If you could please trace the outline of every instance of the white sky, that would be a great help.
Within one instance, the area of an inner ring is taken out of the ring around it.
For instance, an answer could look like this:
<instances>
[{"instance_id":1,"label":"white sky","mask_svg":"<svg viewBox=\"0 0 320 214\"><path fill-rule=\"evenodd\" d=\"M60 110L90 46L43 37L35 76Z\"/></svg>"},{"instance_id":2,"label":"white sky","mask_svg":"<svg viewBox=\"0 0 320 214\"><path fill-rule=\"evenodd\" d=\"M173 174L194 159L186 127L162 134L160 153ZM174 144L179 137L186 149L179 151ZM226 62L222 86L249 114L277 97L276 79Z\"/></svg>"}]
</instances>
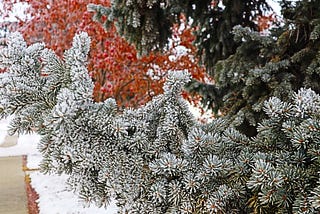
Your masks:
<instances>
[{"instance_id":1,"label":"white sky","mask_svg":"<svg viewBox=\"0 0 320 214\"><path fill-rule=\"evenodd\" d=\"M281 8L277 0L267 0L267 2L273 9L276 14L280 14Z\"/></svg>"}]
</instances>

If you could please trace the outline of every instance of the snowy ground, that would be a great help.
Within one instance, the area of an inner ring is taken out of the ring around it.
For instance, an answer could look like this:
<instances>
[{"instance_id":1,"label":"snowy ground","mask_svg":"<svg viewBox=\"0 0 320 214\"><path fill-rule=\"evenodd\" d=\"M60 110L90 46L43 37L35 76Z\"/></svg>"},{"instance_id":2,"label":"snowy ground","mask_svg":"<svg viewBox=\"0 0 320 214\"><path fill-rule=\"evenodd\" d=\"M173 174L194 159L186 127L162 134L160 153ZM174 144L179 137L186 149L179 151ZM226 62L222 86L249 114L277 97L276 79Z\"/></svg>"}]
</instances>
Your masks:
<instances>
[{"instance_id":1,"label":"snowy ground","mask_svg":"<svg viewBox=\"0 0 320 214\"><path fill-rule=\"evenodd\" d=\"M84 207L79 201L77 196L71 192L67 191L65 183L66 179L66 176L49 175L45 175L37 171L32 171L30 174L32 187L34 188L39 195L38 205L39 205L40 214L102 214L113 214L117 212L117 208L115 204L110 204L110 206L106 208L99 208L92 205L91 207ZM37 144L40 139L38 135L34 134L24 135L19 136L17 145L5 148L0 147L0 157L23 155L28 155L28 160L27 167L31 169L37 169L42 157L37 150ZM4 141L5 137L7 134L7 129L9 120L0 120L0 146Z\"/></svg>"}]
</instances>

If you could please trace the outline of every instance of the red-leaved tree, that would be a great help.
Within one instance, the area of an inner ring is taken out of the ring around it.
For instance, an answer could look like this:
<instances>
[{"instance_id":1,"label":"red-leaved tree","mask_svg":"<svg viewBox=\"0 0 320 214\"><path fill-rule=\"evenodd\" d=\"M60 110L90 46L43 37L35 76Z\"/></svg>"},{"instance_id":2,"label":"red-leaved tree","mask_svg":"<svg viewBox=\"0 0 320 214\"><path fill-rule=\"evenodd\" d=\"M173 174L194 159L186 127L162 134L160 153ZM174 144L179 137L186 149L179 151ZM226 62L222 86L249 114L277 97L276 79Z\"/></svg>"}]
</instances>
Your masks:
<instances>
[{"instance_id":1,"label":"red-leaved tree","mask_svg":"<svg viewBox=\"0 0 320 214\"><path fill-rule=\"evenodd\" d=\"M191 44L194 38L192 35L192 29L186 27L182 30L176 25L173 30L174 32L172 45L165 54L153 53L139 58L134 47L130 45L121 37L116 32L115 26L105 31L100 23L92 21L92 17L94 14L87 11L87 6L89 3L100 4L107 6L111 3L107 0L70 0L66 1L44 0L2 0L6 11L11 11L13 3L20 2L24 2L30 5L25 13L30 15L31 18L26 20L20 20L18 26L15 30L20 31L24 36L27 42L32 43L42 41L50 48L54 50L58 55L62 56L64 50L68 49L71 45L73 36L80 31L86 31L90 36L92 41L88 67L89 72L95 83L94 98L98 101L102 101L109 97L114 97L117 101L119 106L125 107L130 106L137 106L146 103L154 96L162 92L162 88L165 74L170 70L176 70L187 69L191 73L193 77L199 80L204 80L205 76L204 68L198 66L198 60L194 57L196 52L195 47ZM197 99L192 98L195 103Z\"/></svg>"}]
</instances>

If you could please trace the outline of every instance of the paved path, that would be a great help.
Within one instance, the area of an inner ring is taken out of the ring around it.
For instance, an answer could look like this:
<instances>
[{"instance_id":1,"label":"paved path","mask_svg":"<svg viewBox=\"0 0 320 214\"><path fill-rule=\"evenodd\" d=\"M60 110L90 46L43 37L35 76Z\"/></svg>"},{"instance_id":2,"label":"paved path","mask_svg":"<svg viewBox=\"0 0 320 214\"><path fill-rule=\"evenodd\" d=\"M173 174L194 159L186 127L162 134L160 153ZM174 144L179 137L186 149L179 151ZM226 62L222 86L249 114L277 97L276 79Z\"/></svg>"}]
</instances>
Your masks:
<instances>
[{"instance_id":1,"label":"paved path","mask_svg":"<svg viewBox=\"0 0 320 214\"><path fill-rule=\"evenodd\" d=\"M22 170L22 156L17 156L15 157L6 157L0 158L0 170L1 174L0 179L0 214L27 214L27 201L25 189L24 177L24 173Z\"/></svg>"},{"instance_id":2,"label":"paved path","mask_svg":"<svg viewBox=\"0 0 320 214\"><path fill-rule=\"evenodd\" d=\"M16 156L14 157L1 157L0 160L0 214L28 214L27 207L27 198L25 190L25 181L24 183L25 175L22 169L22 156ZM8 141L3 145L3 147L12 146L15 144L13 138L7 138Z\"/></svg>"}]
</instances>

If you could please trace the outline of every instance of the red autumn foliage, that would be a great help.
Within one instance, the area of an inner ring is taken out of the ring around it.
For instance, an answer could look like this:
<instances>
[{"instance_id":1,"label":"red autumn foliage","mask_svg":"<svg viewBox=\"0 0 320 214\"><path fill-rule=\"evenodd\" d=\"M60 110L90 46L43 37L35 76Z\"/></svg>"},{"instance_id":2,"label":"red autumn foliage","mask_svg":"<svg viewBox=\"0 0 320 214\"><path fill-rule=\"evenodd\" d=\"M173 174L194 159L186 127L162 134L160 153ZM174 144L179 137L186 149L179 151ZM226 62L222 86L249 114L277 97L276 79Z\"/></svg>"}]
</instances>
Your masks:
<instances>
[{"instance_id":1,"label":"red autumn foliage","mask_svg":"<svg viewBox=\"0 0 320 214\"><path fill-rule=\"evenodd\" d=\"M273 13L269 15L258 16L257 20L258 26L258 31L261 32L262 32L270 28L272 25L273 24L277 21L276 15L277 14Z\"/></svg>"},{"instance_id":2,"label":"red autumn foliage","mask_svg":"<svg viewBox=\"0 0 320 214\"><path fill-rule=\"evenodd\" d=\"M176 70L187 69L191 73L193 77L199 80L204 80L205 76L204 68L198 66L198 60L194 57L196 50L192 43L194 38L192 34L192 29L186 27L184 30L179 30L177 25L174 28L174 41L172 47L165 53L152 53L147 56L137 57L137 53L134 47L130 45L121 37L116 32L115 26L105 31L100 23L92 21L92 17L94 14L87 12L87 4L92 3L108 6L111 2L104 0L70 0L66 1L42 0L2 0L6 10L10 10L14 2L27 2L30 6L26 12L31 15L32 19L24 21L20 20L17 30L23 33L25 39L30 43L42 41L59 55L63 55L63 51L70 48L73 36L80 31L86 31L91 38L91 48L88 66L89 73L95 83L94 98L98 101L102 101L110 97L114 97L117 101L118 105L122 107L133 106L138 106L147 102L154 96L162 92L162 88L165 74L170 70ZM184 54L176 56L177 50L184 50Z\"/></svg>"}]
</instances>

